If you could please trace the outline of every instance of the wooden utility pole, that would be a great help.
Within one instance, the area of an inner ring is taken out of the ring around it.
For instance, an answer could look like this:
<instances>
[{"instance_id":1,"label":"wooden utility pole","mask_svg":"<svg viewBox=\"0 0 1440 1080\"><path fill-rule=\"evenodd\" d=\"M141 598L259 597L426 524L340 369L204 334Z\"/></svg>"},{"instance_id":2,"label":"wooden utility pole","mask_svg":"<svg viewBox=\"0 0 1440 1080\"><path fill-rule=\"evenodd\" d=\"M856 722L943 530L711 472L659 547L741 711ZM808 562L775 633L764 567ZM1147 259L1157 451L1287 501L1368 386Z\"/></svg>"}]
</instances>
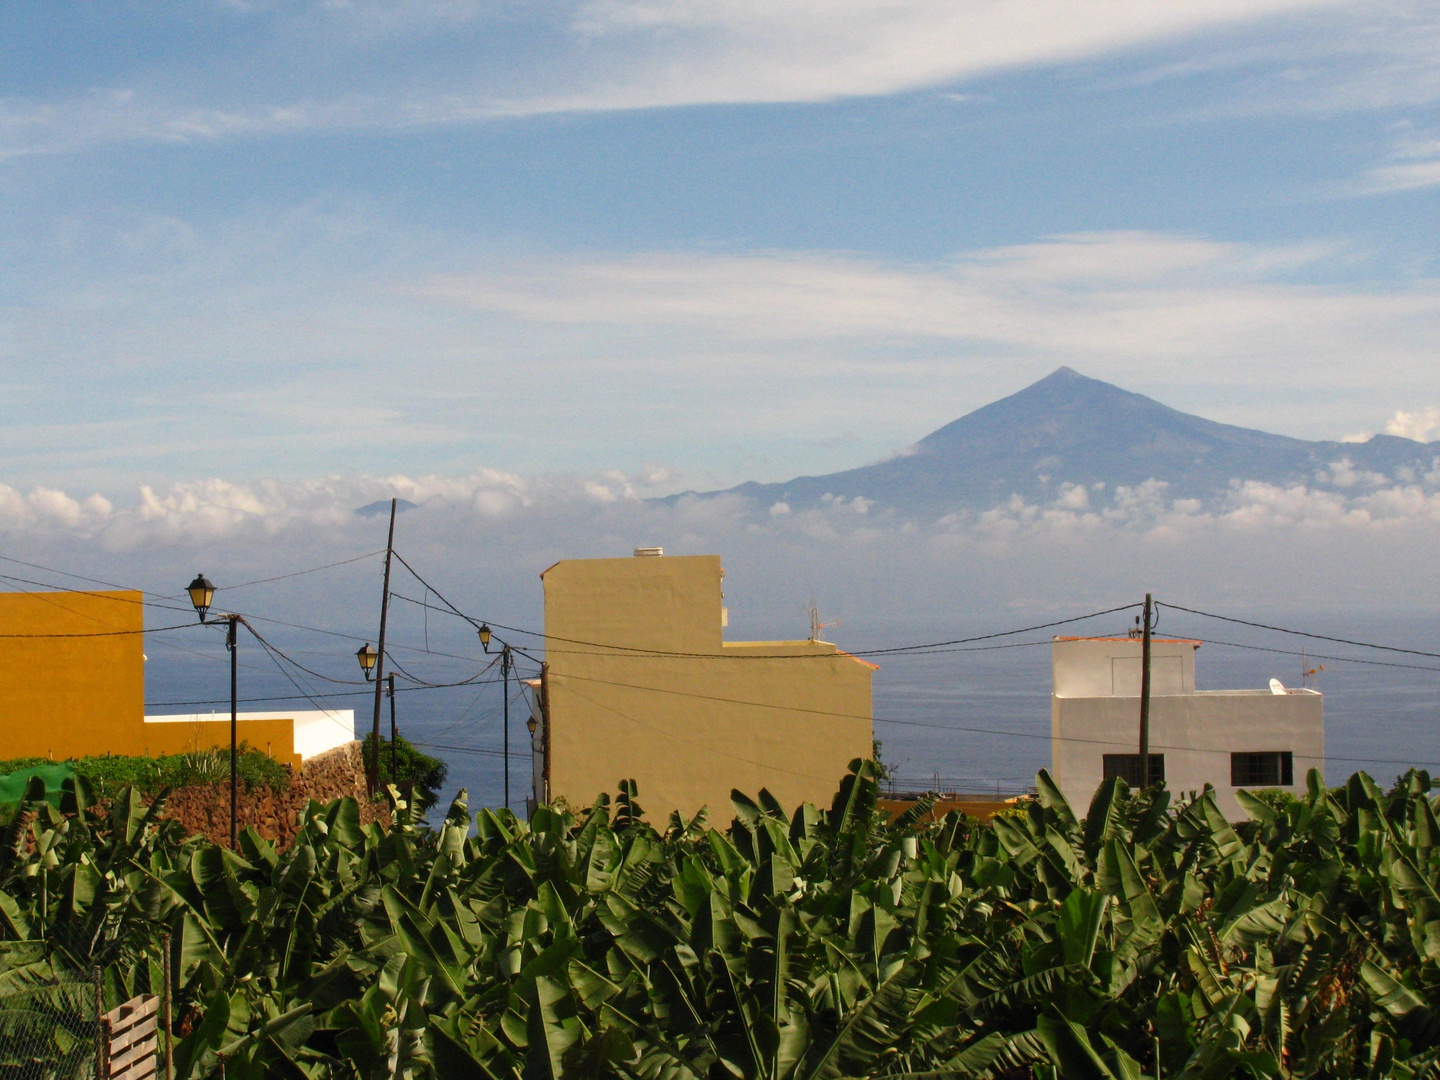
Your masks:
<instances>
[{"instance_id":1,"label":"wooden utility pole","mask_svg":"<svg viewBox=\"0 0 1440 1080\"><path fill-rule=\"evenodd\" d=\"M383 667L385 660L386 630L395 523L398 499L392 497L384 572L377 656L376 663L372 735L373 752L367 773L367 786L372 796L378 788L378 782L381 729L382 693L384 688Z\"/></svg>"},{"instance_id":2,"label":"wooden utility pole","mask_svg":"<svg viewBox=\"0 0 1440 1080\"><path fill-rule=\"evenodd\" d=\"M1150 785L1149 755L1150 739L1149 719L1151 686L1151 648L1152 596L1148 592L1145 597L1142 621L1142 660L1139 735L1139 786L1147 789Z\"/></svg>"}]
</instances>

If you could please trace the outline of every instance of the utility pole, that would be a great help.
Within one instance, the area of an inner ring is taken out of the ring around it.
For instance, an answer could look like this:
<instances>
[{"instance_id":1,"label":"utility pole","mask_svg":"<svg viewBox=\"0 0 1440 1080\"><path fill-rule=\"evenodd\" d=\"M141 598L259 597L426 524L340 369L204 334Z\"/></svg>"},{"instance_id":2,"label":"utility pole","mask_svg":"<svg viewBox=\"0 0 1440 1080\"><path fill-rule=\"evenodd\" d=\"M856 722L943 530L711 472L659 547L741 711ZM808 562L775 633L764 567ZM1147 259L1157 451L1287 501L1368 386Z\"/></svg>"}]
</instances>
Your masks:
<instances>
[{"instance_id":1,"label":"utility pole","mask_svg":"<svg viewBox=\"0 0 1440 1080\"><path fill-rule=\"evenodd\" d=\"M1139 732L1139 762L1140 788L1150 787L1149 753L1150 737L1149 715L1151 687L1151 653L1152 595L1147 592L1144 603L1142 627L1142 664Z\"/></svg>"},{"instance_id":2,"label":"utility pole","mask_svg":"<svg viewBox=\"0 0 1440 1080\"><path fill-rule=\"evenodd\" d=\"M509 674L511 666L511 651L508 644L502 647L501 664L503 707L502 725L503 729L504 763L504 803L508 810L510 806L510 761L509 738Z\"/></svg>"},{"instance_id":3,"label":"utility pole","mask_svg":"<svg viewBox=\"0 0 1440 1080\"><path fill-rule=\"evenodd\" d=\"M386 628L395 525L398 499L392 497L384 573L376 671L372 734L373 756L367 772L367 781L369 792L372 796L378 788L380 727L381 719L383 680L383 667L385 660Z\"/></svg>"}]
</instances>

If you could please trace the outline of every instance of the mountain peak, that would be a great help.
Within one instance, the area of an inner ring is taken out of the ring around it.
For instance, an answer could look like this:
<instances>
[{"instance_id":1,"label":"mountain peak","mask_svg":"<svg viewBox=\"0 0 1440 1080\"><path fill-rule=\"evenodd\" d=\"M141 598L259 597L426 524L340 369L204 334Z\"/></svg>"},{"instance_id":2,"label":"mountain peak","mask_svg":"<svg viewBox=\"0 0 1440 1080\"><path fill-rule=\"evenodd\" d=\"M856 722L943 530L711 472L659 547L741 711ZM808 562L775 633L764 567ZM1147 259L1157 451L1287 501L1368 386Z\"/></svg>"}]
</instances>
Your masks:
<instances>
[{"instance_id":1,"label":"mountain peak","mask_svg":"<svg viewBox=\"0 0 1440 1080\"><path fill-rule=\"evenodd\" d=\"M1159 481L1167 498L1218 504L1237 481L1256 480L1283 487L1335 485L1331 465L1346 456L1359 468L1388 475L1404 469L1422 473L1434 467L1427 447L1406 440L1377 438L1363 444L1312 442L1221 423L1177 410L1153 399L1061 366L1027 387L973 411L923 437L910 454L846 471L770 484L747 483L733 490L769 506L778 502L796 508L845 504L846 499L934 519L960 508L986 509L1018 496L1035 505L1047 505L1074 487L1084 487L1087 501L1095 505L1117 497L1117 489Z\"/></svg>"}]
</instances>

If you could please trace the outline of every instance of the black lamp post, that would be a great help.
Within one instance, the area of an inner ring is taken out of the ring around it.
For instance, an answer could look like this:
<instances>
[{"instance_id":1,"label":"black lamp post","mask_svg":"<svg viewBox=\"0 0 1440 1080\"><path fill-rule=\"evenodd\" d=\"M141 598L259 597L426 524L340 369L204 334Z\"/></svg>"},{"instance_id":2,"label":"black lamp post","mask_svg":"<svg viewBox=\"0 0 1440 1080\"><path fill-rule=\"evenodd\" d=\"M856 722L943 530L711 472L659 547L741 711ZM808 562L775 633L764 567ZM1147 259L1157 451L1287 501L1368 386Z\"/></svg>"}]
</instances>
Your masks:
<instances>
[{"instance_id":1,"label":"black lamp post","mask_svg":"<svg viewBox=\"0 0 1440 1080\"><path fill-rule=\"evenodd\" d=\"M217 624L223 622L227 624L226 646L231 660L230 791L230 847L235 848L237 836L238 735L238 672L237 668L238 652L237 627L241 620L239 614L229 613L207 620L206 615L213 602L216 588L202 573L197 575L186 589L202 624Z\"/></svg>"},{"instance_id":2,"label":"black lamp post","mask_svg":"<svg viewBox=\"0 0 1440 1080\"><path fill-rule=\"evenodd\" d=\"M504 761L504 797L506 810L510 809L510 758L509 735L509 677L512 666L511 650L509 644L503 644L501 662L503 709L502 717Z\"/></svg>"}]
</instances>

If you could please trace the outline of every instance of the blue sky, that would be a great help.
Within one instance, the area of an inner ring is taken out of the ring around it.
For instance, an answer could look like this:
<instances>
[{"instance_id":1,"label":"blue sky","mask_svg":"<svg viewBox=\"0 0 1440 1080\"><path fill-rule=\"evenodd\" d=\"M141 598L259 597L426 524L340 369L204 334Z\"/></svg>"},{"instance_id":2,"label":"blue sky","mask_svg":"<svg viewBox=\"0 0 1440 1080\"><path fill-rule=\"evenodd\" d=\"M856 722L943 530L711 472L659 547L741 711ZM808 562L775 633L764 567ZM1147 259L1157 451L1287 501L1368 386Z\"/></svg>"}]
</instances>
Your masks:
<instances>
[{"instance_id":1,"label":"blue sky","mask_svg":"<svg viewBox=\"0 0 1440 1080\"><path fill-rule=\"evenodd\" d=\"M618 475L643 494L840 469L882 456L1063 364L1213 418L1316 439L1385 431L1440 438L1440 15L1422 3L1110 2L623 0L566 3L372 2L7 3L0 4L0 444L0 485L134 504L141 486L354 476Z\"/></svg>"}]
</instances>

